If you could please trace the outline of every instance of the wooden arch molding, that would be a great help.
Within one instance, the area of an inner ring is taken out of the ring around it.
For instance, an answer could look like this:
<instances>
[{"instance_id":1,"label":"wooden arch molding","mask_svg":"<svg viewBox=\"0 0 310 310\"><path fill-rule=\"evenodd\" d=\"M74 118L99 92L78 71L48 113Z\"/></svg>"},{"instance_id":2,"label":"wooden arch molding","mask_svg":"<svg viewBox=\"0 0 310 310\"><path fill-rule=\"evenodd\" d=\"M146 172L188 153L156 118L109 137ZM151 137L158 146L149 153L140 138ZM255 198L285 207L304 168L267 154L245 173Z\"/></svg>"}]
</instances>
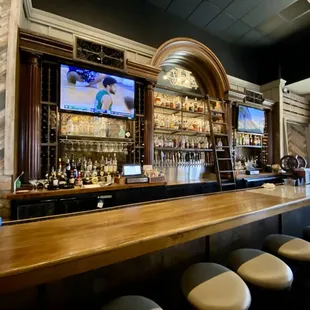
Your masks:
<instances>
[{"instance_id":1,"label":"wooden arch molding","mask_svg":"<svg viewBox=\"0 0 310 310\"><path fill-rule=\"evenodd\" d=\"M151 61L151 66L159 68L165 65L179 65L191 71L199 83L202 90L210 95L210 96L218 98L223 98L225 92L229 90L229 83L225 69L214 53L206 46L198 41L188 38L175 38L166 42L160 46Z\"/></svg>"}]
</instances>

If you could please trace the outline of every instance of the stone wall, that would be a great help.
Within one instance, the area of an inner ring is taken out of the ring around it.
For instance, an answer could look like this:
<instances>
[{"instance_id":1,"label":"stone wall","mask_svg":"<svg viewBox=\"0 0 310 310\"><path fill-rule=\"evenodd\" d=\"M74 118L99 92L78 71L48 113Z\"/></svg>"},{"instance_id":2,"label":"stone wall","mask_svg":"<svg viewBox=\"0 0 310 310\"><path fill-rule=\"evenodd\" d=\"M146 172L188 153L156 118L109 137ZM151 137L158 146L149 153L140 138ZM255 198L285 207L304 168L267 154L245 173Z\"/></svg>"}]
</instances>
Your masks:
<instances>
[{"instance_id":1,"label":"stone wall","mask_svg":"<svg viewBox=\"0 0 310 310\"><path fill-rule=\"evenodd\" d=\"M4 175L4 144L5 122L5 106L6 84L6 76L7 58L8 40L9 20L10 12L11 0L0 0L0 175Z\"/></svg>"},{"instance_id":2,"label":"stone wall","mask_svg":"<svg viewBox=\"0 0 310 310\"><path fill-rule=\"evenodd\" d=\"M16 135L15 125L16 97L16 90L17 84L16 80L17 58L17 40L20 14L22 7L22 0L0 0L0 195L10 192L12 187L12 179L14 175ZM0 217L7 218L9 213L8 206L8 202L4 200L0 200Z\"/></svg>"}]
</instances>

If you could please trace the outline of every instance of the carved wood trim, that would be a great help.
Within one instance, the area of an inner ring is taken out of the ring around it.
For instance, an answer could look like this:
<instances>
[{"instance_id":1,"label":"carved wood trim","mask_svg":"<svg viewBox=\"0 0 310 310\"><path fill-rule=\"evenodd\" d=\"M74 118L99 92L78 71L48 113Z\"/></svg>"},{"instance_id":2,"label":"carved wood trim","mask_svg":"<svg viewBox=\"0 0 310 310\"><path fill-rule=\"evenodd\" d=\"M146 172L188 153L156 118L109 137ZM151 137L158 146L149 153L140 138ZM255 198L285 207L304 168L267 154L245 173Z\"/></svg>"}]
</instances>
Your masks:
<instances>
[{"instance_id":1,"label":"carved wood trim","mask_svg":"<svg viewBox=\"0 0 310 310\"><path fill-rule=\"evenodd\" d=\"M160 73L161 69L150 65L144 64L143 64L127 59L127 73L134 76L144 78L150 81L155 82L157 81L159 73Z\"/></svg>"},{"instance_id":2,"label":"carved wood trim","mask_svg":"<svg viewBox=\"0 0 310 310\"><path fill-rule=\"evenodd\" d=\"M172 63L174 62L185 66L190 63L192 68L195 64L195 68L191 70L198 79L204 82L204 89L211 96L220 98L224 98L224 93L230 89L228 78L224 67L214 53L207 47L203 44L195 40L188 38L176 38L168 41L161 45L151 60L151 65L158 68L166 62Z\"/></svg>"},{"instance_id":3,"label":"carved wood trim","mask_svg":"<svg viewBox=\"0 0 310 310\"><path fill-rule=\"evenodd\" d=\"M39 177L40 163L40 149L41 137L40 133L41 119L40 101L41 93L41 77L39 65L39 55L28 53L23 56L23 61L21 65L21 79L25 82L20 84L20 93L21 93L19 105L20 105L20 131L20 152L19 169L18 173L24 172L23 180L36 179Z\"/></svg>"},{"instance_id":4,"label":"carved wood trim","mask_svg":"<svg viewBox=\"0 0 310 310\"><path fill-rule=\"evenodd\" d=\"M19 34L19 47L23 50L29 52L33 52L42 54L46 54L58 57L69 59L73 59L73 45L63 41L47 36L33 32L30 32L26 30L20 29Z\"/></svg>"}]
</instances>

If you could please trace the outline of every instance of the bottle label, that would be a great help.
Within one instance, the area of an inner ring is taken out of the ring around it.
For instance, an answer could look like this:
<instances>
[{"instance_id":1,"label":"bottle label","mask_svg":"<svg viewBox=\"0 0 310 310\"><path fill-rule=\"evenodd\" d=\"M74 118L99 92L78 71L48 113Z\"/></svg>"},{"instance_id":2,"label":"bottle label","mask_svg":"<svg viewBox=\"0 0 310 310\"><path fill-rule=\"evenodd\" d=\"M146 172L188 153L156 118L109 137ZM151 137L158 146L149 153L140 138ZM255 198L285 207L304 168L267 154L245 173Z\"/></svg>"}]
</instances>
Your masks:
<instances>
[{"instance_id":1,"label":"bottle label","mask_svg":"<svg viewBox=\"0 0 310 310\"><path fill-rule=\"evenodd\" d=\"M74 180L75 182L74 178L70 178L69 181L70 184L74 184Z\"/></svg>"},{"instance_id":2,"label":"bottle label","mask_svg":"<svg viewBox=\"0 0 310 310\"><path fill-rule=\"evenodd\" d=\"M99 209L103 208L104 203L103 200L99 200L101 201L98 201L97 206L97 208L101 208Z\"/></svg>"},{"instance_id":3,"label":"bottle label","mask_svg":"<svg viewBox=\"0 0 310 310\"><path fill-rule=\"evenodd\" d=\"M59 184L58 179L54 179L56 180L53 180L53 186L58 186Z\"/></svg>"}]
</instances>

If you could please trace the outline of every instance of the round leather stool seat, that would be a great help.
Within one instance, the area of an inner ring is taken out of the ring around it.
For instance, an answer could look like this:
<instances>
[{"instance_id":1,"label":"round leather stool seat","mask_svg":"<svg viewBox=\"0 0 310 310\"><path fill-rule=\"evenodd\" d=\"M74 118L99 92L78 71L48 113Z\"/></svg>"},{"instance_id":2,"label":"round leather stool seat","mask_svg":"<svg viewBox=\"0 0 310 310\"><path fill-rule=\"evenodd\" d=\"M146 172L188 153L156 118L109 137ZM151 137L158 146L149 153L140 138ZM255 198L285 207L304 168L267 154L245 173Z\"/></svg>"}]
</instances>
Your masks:
<instances>
[{"instance_id":1,"label":"round leather stool seat","mask_svg":"<svg viewBox=\"0 0 310 310\"><path fill-rule=\"evenodd\" d=\"M251 303L251 296L248 287L238 275L225 267L214 263L200 263L190 266L184 273L181 280L181 286L183 293L189 302L196 308L202 310L245 310L249 308Z\"/></svg>"},{"instance_id":2,"label":"round leather stool seat","mask_svg":"<svg viewBox=\"0 0 310 310\"><path fill-rule=\"evenodd\" d=\"M291 236L277 234L273 234L268 236L265 240L264 247L267 251L277 256L292 260L302 262L310 262L310 243L302 239Z\"/></svg>"},{"instance_id":3,"label":"round leather stool seat","mask_svg":"<svg viewBox=\"0 0 310 310\"><path fill-rule=\"evenodd\" d=\"M122 296L112 301L106 305L101 308L101 310L162 310L162 308L150 299L140 296Z\"/></svg>"},{"instance_id":4,"label":"round leather stool seat","mask_svg":"<svg viewBox=\"0 0 310 310\"><path fill-rule=\"evenodd\" d=\"M310 226L308 226L304 228L302 232L303 232L303 237L305 240L310 242Z\"/></svg>"},{"instance_id":5,"label":"round leather stool seat","mask_svg":"<svg viewBox=\"0 0 310 310\"><path fill-rule=\"evenodd\" d=\"M268 253L254 249L240 249L230 253L228 260L228 266L233 270L244 280L248 283L261 288L273 290L283 290L291 287L293 280L293 274L289 266L278 258Z\"/></svg>"}]
</instances>

